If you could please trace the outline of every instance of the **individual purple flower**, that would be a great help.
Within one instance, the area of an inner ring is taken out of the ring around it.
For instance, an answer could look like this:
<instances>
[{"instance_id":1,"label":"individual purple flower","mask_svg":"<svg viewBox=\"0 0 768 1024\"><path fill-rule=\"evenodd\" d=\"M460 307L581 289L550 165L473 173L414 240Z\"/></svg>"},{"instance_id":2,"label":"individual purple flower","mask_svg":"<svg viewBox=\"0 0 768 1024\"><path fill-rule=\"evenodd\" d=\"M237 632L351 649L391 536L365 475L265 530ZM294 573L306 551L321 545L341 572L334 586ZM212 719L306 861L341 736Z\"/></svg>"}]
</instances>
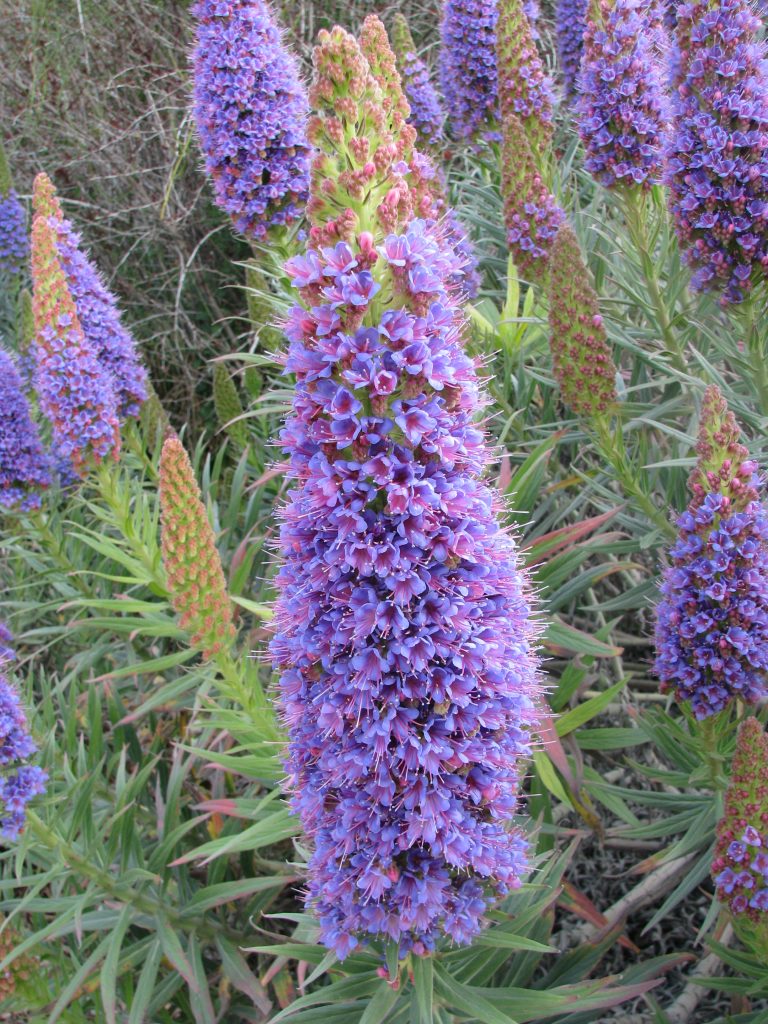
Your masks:
<instances>
[{"instance_id":1,"label":"individual purple flower","mask_svg":"<svg viewBox=\"0 0 768 1024\"><path fill-rule=\"evenodd\" d=\"M496 0L445 0L441 29L440 77L452 132L457 139L475 142L481 139L499 142L496 54L496 35L497 9Z\"/></svg>"},{"instance_id":2,"label":"individual purple flower","mask_svg":"<svg viewBox=\"0 0 768 1024\"><path fill-rule=\"evenodd\" d=\"M698 290L721 290L723 304L740 302L768 267L768 67L765 41L757 39L761 24L748 0L724 0L713 6L709 0L697 0L677 6L677 24L671 56L672 88L672 125L666 149L666 182L669 188L669 201L681 249L693 273L692 284Z\"/></svg>"},{"instance_id":3,"label":"individual purple flower","mask_svg":"<svg viewBox=\"0 0 768 1024\"><path fill-rule=\"evenodd\" d=\"M17 509L25 511L40 507L42 491L50 485L50 466L31 415L21 378L10 355L0 348L0 508L7 510Z\"/></svg>"},{"instance_id":4,"label":"individual purple flower","mask_svg":"<svg viewBox=\"0 0 768 1024\"><path fill-rule=\"evenodd\" d=\"M579 73L583 48L583 41L588 5L588 0L556 0L555 9L555 24L557 51L566 99L571 100L577 95Z\"/></svg>"},{"instance_id":5,"label":"individual purple flower","mask_svg":"<svg viewBox=\"0 0 768 1024\"><path fill-rule=\"evenodd\" d=\"M38 750L30 735L25 715L18 695L5 673L8 659L0 659L0 836L10 841L15 841L23 831L26 817L26 807L32 797L44 793L47 774L39 767L25 763Z\"/></svg>"},{"instance_id":6,"label":"individual purple flower","mask_svg":"<svg viewBox=\"0 0 768 1024\"><path fill-rule=\"evenodd\" d=\"M261 0L199 0L192 9L197 19L196 44L193 59L194 87L194 112L207 170L212 178L216 203L231 217L237 230L251 238L262 239L270 228L290 224L303 216L309 187L310 151L306 136L307 99L296 62L286 47L278 23L269 5Z\"/></svg>"},{"instance_id":7,"label":"individual purple flower","mask_svg":"<svg viewBox=\"0 0 768 1024\"><path fill-rule=\"evenodd\" d=\"M322 940L343 958L360 943L375 938L397 942L401 953L427 954L444 934L459 943L470 942L495 898L520 884L527 862L525 839L508 825L517 805L522 766L537 722L538 668L528 590L513 541L498 519L498 497L480 479L492 455L477 419L486 403L475 363L465 349L466 323L457 300L461 261L436 223L413 216L414 197L402 189L398 171L382 163L361 206L365 228L287 263L300 300L287 316L287 370L297 377L293 409L281 436L294 484L284 507L273 657L280 672L280 704L289 733L288 767L294 804L312 847L307 898L320 919ZM362 158L352 136L364 110L388 111L380 130L396 138L393 104L387 105L353 38L338 28L321 35L315 61L323 69L330 50L355 68L355 103L328 105L339 112L339 131L320 133L338 165L354 171ZM395 191L399 199L383 220L376 218L377 197ZM361 277L372 300L361 306L335 297L359 293ZM313 221L312 232L323 238L322 220ZM366 287L370 277L380 287L375 294ZM322 218L334 212L310 205Z\"/></svg>"},{"instance_id":8,"label":"individual purple flower","mask_svg":"<svg viewBox=\"0 0 768 1024\"><path fill-rule=\"evenodd\" d=\"M718 389L712 385L704 396L698 447L699 460L689 482L693 497L687 511L678 518L679 537L670 553L671 565L665 572L657 614L655 668L665 690L672 690L678 702L689 702L695 717L702 720L723 710L734 698L751 705L765 695L768 668L768 511L762 499L763 480L740 441L738 427Z\"/></svg>"},{"instance_id":9,"label":"individual purple flower","mask_svg":"<svg viewBox=\"0 0 768 1024\"><path fill-rule=\"evenodd\" d=\"M410 109L409 122L416 130L418 143L420 147L429 149L440 145L443 140L443 127L445 116L439 94L431 81L429 69L424 61L418 56L408 23L404 16L399 11L394 18L392 40L393 48L395 52L404 90Z\"/></svg>"},{"instance_id":10,"label":"individual purple flower","mask_svg":"<svg viewBox=\"0 0 768 1024\"><path fill-rule=\"evenodd\" d=\"M26 226L26 216L24 208L13 186L10 171L4 149L0 143L0 274L17 275L27 262L29 253L29 244Z\"/></svg>"},{"instance_id":11,"label":"individual purple flower","mask_svg":"<svg viewBox=\"0 0 768 1024\"><path fill-rule=\"evenodd\" d=\"M606 188L619 186L648 188L659 181L661 174L661 143L665 125L665 100L654 34L657 18L653 0L602 0L597 17L587 19L577 101L579 133L586 148L585 168Z\"/></svg>"}]
</instances>

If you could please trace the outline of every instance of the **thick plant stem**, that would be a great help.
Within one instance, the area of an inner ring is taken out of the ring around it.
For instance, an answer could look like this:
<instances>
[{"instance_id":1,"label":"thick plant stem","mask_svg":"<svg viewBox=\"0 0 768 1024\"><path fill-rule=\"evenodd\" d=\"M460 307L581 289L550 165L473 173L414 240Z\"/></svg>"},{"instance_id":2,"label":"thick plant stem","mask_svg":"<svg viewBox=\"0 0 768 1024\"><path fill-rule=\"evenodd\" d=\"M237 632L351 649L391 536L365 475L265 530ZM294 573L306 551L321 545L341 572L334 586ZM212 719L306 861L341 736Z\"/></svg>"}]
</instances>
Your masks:
<instances>
[{"instance_id":1,"label":"thick plant stem","mask_svg":"<svg viewBox=\"0 0 768 1024\"><path fill-rule=\"evenodd\" d=\"M672 538L676 536L675 527L649 494L637 468L630 459L626 450L621 429L612 430L607 415L597 417L593 424L596 439L599 451L612 468L623 491L660 531L665 537Z\"/></svg>"},{"instance_id":2,"label":"thick plant stem","mask_svg":"<svg viewBox=\"0 0 768 1024\"><path fill-rule=\"evenodd\" d=\"M644 195L636 187L624 191L622 204L629 233L640 261L640 265L653 308L656 320L663 339L665 349L674 368L683 373L688 373L683 351L673 329L670 315L663 297L661 288L649 242L646 222L647 206Z\"/></svg>"},{"instance_id":3,"label":"thick plant stem","mask_svg":"<svg viewBox=\"0 0 768 1024\"><path fill-rule=\"evenodd\" d=\"M728 782L724 772L724 758L718 753L717 732L717 719L720 717L716 715L705 719L697 723L697 730L702 740L703 746L704 758L711 787L716 792L725 790Z\"/></svg>"}]
</instances>

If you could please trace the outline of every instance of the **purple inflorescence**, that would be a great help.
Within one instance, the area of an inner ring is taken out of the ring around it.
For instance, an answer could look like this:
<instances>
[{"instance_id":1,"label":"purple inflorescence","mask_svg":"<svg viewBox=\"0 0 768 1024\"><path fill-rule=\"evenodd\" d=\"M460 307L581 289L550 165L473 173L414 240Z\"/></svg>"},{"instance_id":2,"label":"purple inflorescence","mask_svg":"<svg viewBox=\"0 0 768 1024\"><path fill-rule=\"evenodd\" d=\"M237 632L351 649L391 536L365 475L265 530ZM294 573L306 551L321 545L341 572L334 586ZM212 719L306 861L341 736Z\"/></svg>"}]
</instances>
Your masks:
<instances>
[{"instance_id":1,"label":"purple inflorescence","mask_svg":"<svg viewBox=\"0 0 768 1024\"><path fill-rule=\"evenodd\" d=\"M109 374L118 405L117 410L121 418L138 417L141 405L147 398L147 374L139 359L135 341L122 322L115 298L105 286L98 272L80 248L80 238L68 220L62 219L56 223L56 248L77 312L77 316L86 339L103 369Z\"/></svg>"},{"instance_id":2,"label":"purple inflorescence","mask_svg":"<svg viewBox=\"0 0 768 1024\"><path fill-rule=\"evenodd\" d=\"M744 914L750 910L762 912L768 911L768 832L761 832L749 824L740 836L729 844L716 866L720 869L713 877L718 893L718 898L735 914Z\"/></svg>"},{"instance_id":3,"label":"purple inflorescence","mask_svg":"<svg viewBox=\"0 0 768 1024\"><path fill-rule=\"evenodd\" d=\"M35 425L32 421L21 378L9 354L0 349L0 508L27 510L39 508L41 503L40 492L50 485L50 467Z\"/></svg>"},{"instance_id":4,"label":"purple inflorescence","mask_svg":"<svg viewBox=\"0 0 768 1024\"><path fill-rule=\"evenodd\" d=\"M671 58L673 88L672 126L667 147L666 179L678 238L688 264L694 269L693 285L698 289L722 289L722 302L740 302L768 266L768 67L765 43L756 38L761 25L748 0L724 0L713 6L709 0L678 4L677 24Z\"/></svg>"},{"instance_id":5,"label":"purple inflorescence","mask_svg":"<svg viewBox=\"0 0 768 1024\"><path fill-rule=\"evenodd\" d=\"M719 712L734 698L751 704L764 695L768 656L768 513L760 500L752 500L741 510L736 511L728 494L708 493L699 504L694 503L678 518L679 539L671 551L672 566L665 572L658 612L656 635L657 652L656 669L664 688L673 690L678 701L689 701L696 718L703 719ZM759 485L754 463L746 461L739 468L735 478L751 489Z\"/></svg>"},{"instance_id":6,"label":"purple inflorescence","mask_svg":"<svg viewBox=\"0 0 768 1024\"><path fill-rule=\"evenodd\" d=\"M207 171L212 177L217 205L230 215L237 229L249 237L263 238L270 227L289 224L303 216L309 189L310 151L306 136L307 98L295 61L285 46L277 23L268 5L260 0L198 0L193 10L197 18L197 44L194 55L194 110Z\"/></svg>"},{"instance_id":7,"label":"purple inflorescence","mask_svg":"<svg viewBox=\"0 0 768 1024\"><path fill-rule=\"evenodd\" d=\"M539 0L524 0L523 5L523 11L529 23L531 36L534 41L539 41L540 35L538 25L541 15Z\"/></svg>"},{"instance_id":8,"label":"purple inflorescence","mask_svg":"<svg viewBox=\"0 0 768 1024\"><path fill-rule=\"evenodd\" d=\"M493 898L519 885L526 868L526 842L507 825L516 807L522 762L529 753L539 685L527 590L512 539L497 521L498 500L480 478L490 454L475 416L485 403L473 361L462 345L463 323L451 282L462 267L437 225L418 219L375 246L369 234L289 260L287 267L303 304L292 309L285 330L290 343L286 368L298 380L293 412L281 436L297 483L282 514L280 589L273 653L281 671L281 703L290 734L289 766L295 803L314 848L310 864L310 899L321 921L323 940L343 958L366 936L388 937L420 955L432 949L441 933L462 944L473 939Z\"/></svg>"},{"instance_id":9,"label":"purple inflorescence","mask_svg":"<svg viewBox=\"0 0 768 1024\"><path fill-rule=\"evenodd\" d=\"M404 89L410 108L409 122L416 129L418 142L421 146L432 147L440 144L445 116L438 93L431 81L428 66L414 51L407 51L399 63Z\"/></svg>"},{"instance_id":10,"label":"purple inflorescence","mask_svg":"<svg viewBox=\"0 0 768 1024\"><path fill-rule=\"evenodd\" d=\"M15 655L10 645L12 641L10 631L0 622L0 836L11 841L16 840L23 830L26 816L26 806L32 797L44 793L47 774L38 767L22 763L36 752L37 748L29 733L25 715L17 693L5 675L5 668Z\"/></svg>"},{"instance_id":11,"label":"purple inflorescence","mask_svg":"<svg viewBox=\"0 0 768 1024\"><path fill-rule=\"evenodd\" d=\"M440 75L442 88L447 104L449 120L454 135L457 139L499 141L496 53L495 31L498 14L496 0L445 0L441 30Z\"/></svg>"},{"instance_id":12,"label":"purple inflorescence","mask_svg":"<svg viewBox=\"0 0 768 1024\"><path fill-rule=\"evenodd\" d=\"M661 174L661 143L665 120L664 95L654 35L657 17L652 0L616 0L612 4L603 0L598 21L588 20L584 40L578 97L579 132L586 149L585 168L605 187L638 185L647 188L659 181Z\"/></svg>"},{"instance_id":13,"label":"purple inflorescence","mask_svg":"<svg viewBox=\"0 0 768 1024\"><path fill-rule=\"evenodd\" d=\"M557 0L555 10L555 22L557 50L566 98L571 99L576 96L578 88L578 78L583 48L583 40L588 4L588 0Z\"/></svg>"},{"instance_id":14,"label":"purple inflorescence","mask_svg":"<svg viewBox=\"0 0 768 1024\"><path fill-rule=\"evenodd\" d=\"M26 217L24 208L20 201L16 192L11 188L6 194L0 193L0 272L17 275L27 262L29 251L29 243L26 228Z\"/></svg>"}]
</instances>

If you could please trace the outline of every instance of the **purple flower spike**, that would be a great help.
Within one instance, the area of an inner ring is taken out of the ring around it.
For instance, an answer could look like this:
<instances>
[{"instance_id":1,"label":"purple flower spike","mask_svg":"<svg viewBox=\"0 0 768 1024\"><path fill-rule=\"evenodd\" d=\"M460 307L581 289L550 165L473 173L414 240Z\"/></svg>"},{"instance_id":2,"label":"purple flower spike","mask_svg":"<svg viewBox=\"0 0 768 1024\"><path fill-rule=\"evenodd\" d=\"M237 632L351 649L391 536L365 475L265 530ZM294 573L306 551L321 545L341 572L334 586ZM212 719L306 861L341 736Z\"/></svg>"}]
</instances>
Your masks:
<instances>
[{"instance_id":1,"label":"purple flower spike","mask_svg":"<svg viewBox=\"0 0 768 1024\"><path fill-rule=\"evenodd\" d=\"M0 836L10 841L15 841L23 831L26 817L26 807L32 797L44 793L47 774L38 767L24 763L38 750L29 733L26 718L18 695L5 674L4 667L0 661Z\"/></svg>"},{"instance_id":2,"label":"purple flower spike","mask_svg":"<svg viewBox=\"0 0 768 1024\"><path fill-rule=\"evenodd\" d=\"M102 367L109 375L118 404L117 411L121 418L135 418L139 416L141 406L147 397L147 375L139 357L135 340L122 322L115 298L105 285L98 272L80 247L80 239L67 219L58 221L56 243L58 254L84 335Z\"/></svg>"},{"instance_id":3,"label":"purple flower spike","mask_svg":"<svg viewBox=\"0 0 768 1024\"><path fill-rule=\"evenodd\" d=\"M237 230L251 238L262 239L271 227L291 224L303 215L309 188L310 152L306 136L307 99L295 61L283 42L281 31L269 5L258 0L200 0L193 9L198 20L194 64L194 111L207 170L212 178L216 202L231 217Z\"/></svg>"},{"instance_id":4,"label":"purple flower spike","mask_svg":"<svg viewBox=\"0 0 768 1024\"><path fill-rule=\"evenodd\" d=\"M395 15L392 40L405 93L410 109L409 123L416 129L418 146L428 149L438 146L443 142L443 127L445 116L439 95L431 81L428 67L416 52L414 42L407 21L400 12Z\"/></svg>"},{"instance_id":5,"label":"purple flower spike","mask_svg":"<svg viewBox=\"0 0 768 1024\"><path fill-rule=\"evenodd\" d=\"M287 370L297 376L293 410L281 434L295 484L284 507L273 657L280 674L280 702L290 739L287 764L293 801L312 849L307 898L320 920L322 940L342 958L371 938L396 941L401 953L427 954L444 935L458 944L472 941L494 899L519 885L527 869L526 840L508 824L517 807L521 773L538 719L538 663L528 589L513 540L499 522L499 500L481 479L491 455L477 419L486 403L474 362L463 346L466 324L459 302L462 262L438 222L413 216L413 197L398 183L396 216L382 225L366 207L366 229L331 245L320 245L287 265L300 299L287 317ZM367 79L364 58L346 32L323 33L315 62L324 68L329 52L342 53L361 84ZM365 94L342 107L336 134L343 148L349 125L359 123ZM371 102L398 144L397 106ZM364 204L375 204L391 172L384 163ZM340 155L329 133L318 131L330 153Z\"/></svg>"},{"instance_id":6,"label":"purple flower spike","mask_svg":"<svg viewBox=\"0 0 768 1024\"><path fill-rule=\"evenodd\" d=\"M720 289L723 304L740 302L768 267L768 67L765 42L757 39L761 24L748 0L723 0L714 5L708 0L677 5L677 24L671 58L673 89L672 125L667 148L666 181L678 238L687 263L693 270L692 286L701 290Z\"/></svg>"},{"instance_id":7,"label":"purple flower spike","mask_svg":"<svg viewBox=\"0 0 768 1024\"><path fill-rule=\"evenodd\" d=\"M671 565L665 572L657 614L655 668L664 689L672 689L678 702L689 702L694 715L701 720L722 711L734 698L751 705L765 695L768 666L768 511L762 499L763 481L739 440L739 430L717 387L707 388L702 411L697 465L689 481L693 498L686 512L678 518L679 539L670 552Z\"/></svg>"},{"instance_id":8,"label":"purple flower spike","mask_svg":"<svg viewBox=\"0 0 768 1024\"><path fill-rule=\"evenodd\" d=\"M572 100L577 94L578 78L583 48L583 39L586 23L588 0L556 0L555 13L555 22L557 50L566 99Z\"/></svg>"},{"instance_id":9,"label":"purple flower spike","mask_svg":"<svg viewBox=\"0 0 768 1024\"><path fill-rule=\"evenodd\" d=\"M29 254L29 242L26 227L26 217L24 208L13 186L10 170L3 147L0 144L0 273L15 275L19 273L27 262Z\"/></svg>"},{"instance_id":10,"label":"purple flower spike","mask_svg":"<svg viewBox=\"0 0 768 1024\"><path fill-rule=\"evenodd\" d=\"M481 139L499 142L496 54L496 37L497 9L496 0L445 0L441 31L440 76L452 131L456 138L475 142Z\"/></svg>"},{"instance_id":11,"label":"purple flower spike","mask_svg":"<svg viewBox=\"0 0 768 1024\"><path fill-rule=\"evenodd\" d=\"M619 186L648 188L659 181L661 174L661 140L665 125L664 95L655 40L658 29L658 15L654 0L603 0L596 20L589 19L587 23L579 84L578 112L579 132L586 149L585 168L606 188Z\"/></svg>"},{"instance_id":12,"label":"purple flower spike","mask_svg":"<svg viewBox=\"0 0 768 1024\"><path fill-rule=\"evenodd\" d=\"M31 415L20 376L9 354L0 349L0 509L13 509L28 510L39 508L41 503L40 492L50 485L50 467Z\"/></svg>"}]
</instances>

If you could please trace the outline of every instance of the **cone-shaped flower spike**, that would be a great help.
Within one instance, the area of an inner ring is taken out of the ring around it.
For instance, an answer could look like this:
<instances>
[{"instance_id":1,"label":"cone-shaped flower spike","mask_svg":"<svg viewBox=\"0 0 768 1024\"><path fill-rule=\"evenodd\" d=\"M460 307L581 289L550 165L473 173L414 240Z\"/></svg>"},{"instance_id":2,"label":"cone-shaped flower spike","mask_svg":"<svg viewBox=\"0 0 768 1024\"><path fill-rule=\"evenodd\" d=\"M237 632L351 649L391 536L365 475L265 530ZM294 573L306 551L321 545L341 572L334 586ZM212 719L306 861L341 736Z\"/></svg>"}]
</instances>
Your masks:
<instances>
[{"instance_id":1,"label":"cone-shaped flower spike","mask_svg":"<svg viewBox=\"0 0 768 1024\"><path fill-rule=\"evenodd\" d=\"M392 41L407 100L410 108L409 122L416 129L418 146L426 150L439 146L443 140L443 127L445 116L440 97L430 78L430 73L426 63L418 56L406 18L399 11L394 17Z\"/></svg>"},{"instance_id":2,"label":"cone-shaped flower spike","mask_svg":"<svg viewBox=\"0 0 768 1024\"><path fill-rule=\"evenodd\" d=\"M552 136L553 100L551 83L545 74L524 8L523 0L499 0L498 19L496 30L499 103L502 122L509 115L517 116L522 123L535 156L544 152L549 145Z\"/></svg>"},{"instance_id":3,"label":"cone-shaped flower spike","mask_svg":"<svg viewBox=\"0 0 768 1024\"><path fill-rule=\"evenodd\" d=\"M577 94L579 73L583 49L583 39L586 23L588 0L556 0L555 9L555 23L557 50L566 99L573 99Z\"/></svg>"},{"instance_id":4,"label":"cone-shaped flower spike","mask_svg":"<svg viewBox=\"0 0 768 1024\"><path fill-rule=\"evenodd\" d=\"M449 123L456 139L476 142L481 139L499 141L496 57L497 0L444 0L441 30L440 75L442 90L446 101Z\"/></svg>"},{"instance_id":5,"label":"cone-shaped flower spike","mask_svg":"<svg viewBox=\"0 0 768 1024\"><path fill-rule=\"evenodd\" d=\"M9 354L0 349L0 509L15 509L28 510L40 507L40 492L50 485L50 468L35 425L32 421L21 378Z\"/></svg>"},{"instance_id":6,"label":"cone-shaped flower spike","mask_svg":"<svg viewBox=\"0 0 768 1024\"><path fill-rule=\"evenodd\" d=\"M0 273L14 275L19 273L27 261L29 253L29 242L27 234L25 210L13 186L10 170L4 149L0 143Z\"/></svg>"}]
</instances>

